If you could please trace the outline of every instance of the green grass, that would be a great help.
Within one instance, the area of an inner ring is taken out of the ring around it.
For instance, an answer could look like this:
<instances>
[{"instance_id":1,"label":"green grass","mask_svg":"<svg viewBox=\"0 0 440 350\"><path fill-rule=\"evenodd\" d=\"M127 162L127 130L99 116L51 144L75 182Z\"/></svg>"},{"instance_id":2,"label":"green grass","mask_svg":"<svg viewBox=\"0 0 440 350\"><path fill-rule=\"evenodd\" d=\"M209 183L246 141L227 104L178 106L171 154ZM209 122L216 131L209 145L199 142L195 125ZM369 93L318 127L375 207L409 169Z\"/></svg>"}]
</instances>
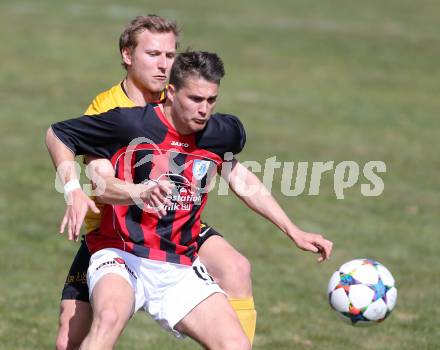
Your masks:
<instances>
[{"instance_id":1,"label":"green grass","mask_svg":"<svg viewBox=\"0 0 440 350\"><path fill-rule=\"evenodd\" d=\"M300 161L353 160L362 165L369 160L383 160L387 165L384 193L379 197L365 198L360 193L361 176L359 183L345 192L345 200L336 200L333 188L333 172L324 174L319 196L284 197L280 191L281 171L276 171L273 192L288 213L304 229L323 232L335 242L334 256L327 264L316 265L312 256L299 251L273 227L249 211L236 198L211 196L205 219L227 237L252 262L254 293L259 315L254 349L378 349L389 350L437 349L440 342L438 327L440 321L438 263L439 158L438 154L439 120L440 3L433 1L287 1L168 1L163 3L147 1L87 1L24 0L0 3L0 30L2 37L0 136L2 170L0 174L0 269L3 288L0 297L0 349L52 349L56 333L60 290L77 247L55 233L64 208L62 197L53 190L54 173L43 142L45 130L51 122L80 115L94 96L122 78L116 41L123 25L138 14L157 13L177 19L184 30L182 46L216 51L225 59L227 73L222 86L218 110L232 112L240 116L247 128L248 144L240 159L263 161L275 154L279 161ZM344 262L357 257L370 257L381 261L393 272L398 284L399 296L396 310L385 323L370 329L355 329L342 324L328 307L325 294L327 281L334 269ZM191 340L177 341L163 331L145 315L139 314L129 324L119 344L119 349L192 349L197 347Z\"/></svg>"}]
</instances>

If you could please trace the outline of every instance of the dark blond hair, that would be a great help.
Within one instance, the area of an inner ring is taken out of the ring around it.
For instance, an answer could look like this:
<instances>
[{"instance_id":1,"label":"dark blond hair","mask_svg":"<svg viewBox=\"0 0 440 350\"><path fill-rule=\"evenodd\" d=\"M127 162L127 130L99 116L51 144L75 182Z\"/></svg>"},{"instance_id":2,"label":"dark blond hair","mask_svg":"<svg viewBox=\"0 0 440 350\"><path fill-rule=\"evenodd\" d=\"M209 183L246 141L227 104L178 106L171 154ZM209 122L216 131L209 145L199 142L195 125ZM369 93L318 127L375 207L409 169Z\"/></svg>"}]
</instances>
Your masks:
<instances>
[{"instance_id":1,"label":"dark blond hair","mask_svg":"<svg viewBox=\"0 0 440 350\"><path fill-rule=\"evenodd\" d=\"M137 39L139 34L140 34L146 30L148 30L153 33L173 33L176 39L176 50L178 47L178 39L180 31L177 26L175 21L166 19L157 15L152 14L145 16L138 16L127 25L121 35L119 41L119 45L120 53L122 54L123 49L127 48L131 50L131 51L135 49L138 43ZM126 64L123 61L122 65L127 68Z\"/></svg>"}]
</instances>

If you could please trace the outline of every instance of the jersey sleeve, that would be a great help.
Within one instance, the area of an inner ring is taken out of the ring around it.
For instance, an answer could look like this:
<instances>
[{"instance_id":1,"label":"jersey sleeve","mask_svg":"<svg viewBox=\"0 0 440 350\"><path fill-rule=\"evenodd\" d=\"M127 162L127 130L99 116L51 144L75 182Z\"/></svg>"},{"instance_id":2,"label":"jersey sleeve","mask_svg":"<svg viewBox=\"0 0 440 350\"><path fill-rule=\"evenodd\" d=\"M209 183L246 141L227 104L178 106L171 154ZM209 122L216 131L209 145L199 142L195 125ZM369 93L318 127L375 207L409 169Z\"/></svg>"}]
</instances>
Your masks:
<instances>
[{"instance_id":1,"label":"jersey sleeve","mask_svg":"<svg viewBox=\"0 0 440 350\"><path fill-rule=\"evenodd\" d=\"M100 114L98 119L94 116L83 116L79 118L64 121L53 124L51 127L57 138L62 142L76 155L82 155L86 154L93 155L100 157L109 158L113 155L116 146L125 142L129 135L131 126L118 107L105 113Z\"/></svg>"},{"instance_id":2,"label":"jersey sleeve","mask_svg":"<svg viewBox=\"0 0 440 350\"><path fill-rule=\"evenodd\" d=\"M98 115L108 111L117 107L128 107L123 105L122 105L115 100L111 94L111 89L110 91L106 91L96 96L92 101L83 115Z\"/></svg>"},{"instance_id":3,"label":"jersey sleeve","mask_svg":"<svg viewBox=\"0 0 440 350\"><path fill-rule=\"evenodd\" d=\"M85 115L94 115L102 113L104 111L100 111L99 106L99 104L96 97L90 104L86 110L84 114Z\"/></svg>"},{"instance_id":4,"label":"jersey sleeve","mask_svg":"<svg viewBox=\"0 0 440 350\"><path fill-rule=\"evenodd\" d=\"M230 152L234 154L240 153L244 147L246 142L246 135L244 127L239 118L233 115L215 113L217 114L212 115L205 129L197 135L197 146L211 151L219 155L223 158L226 152Z\"/></svg>"}]
</instances>

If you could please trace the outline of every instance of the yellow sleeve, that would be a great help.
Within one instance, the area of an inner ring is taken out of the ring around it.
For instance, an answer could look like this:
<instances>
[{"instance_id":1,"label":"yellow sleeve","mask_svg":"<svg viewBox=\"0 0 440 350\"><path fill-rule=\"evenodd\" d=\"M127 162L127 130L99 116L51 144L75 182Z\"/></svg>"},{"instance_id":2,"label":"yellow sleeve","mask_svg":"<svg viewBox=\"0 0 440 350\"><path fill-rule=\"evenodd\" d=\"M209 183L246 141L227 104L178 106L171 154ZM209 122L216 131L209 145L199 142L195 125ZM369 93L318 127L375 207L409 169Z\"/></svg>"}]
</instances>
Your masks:
<instances>
[{"instance_id":1,"label":"yellow sleeve","mask_svg":"<svg viewBox=\"0 0 440 350\"><path fill-rule=\"evenodd\" d=\"M88 107L85 113L85 115L95 115L100 114L106 112L111 109L117 107L117 103L114 100L110 94L110 91L102 93L95 97L91 103Z\"/></svg>"},{"instance_id":2,"label":"yellow sleeve","mask_svg":"<svg viewBox=\"0 0 440 350\"><path fill-rule=\"evenodd\" d=\"M93 115L98 114L100 113L98 109L98 104L96 98L91 102L91 103L86 110L84 114L87 115Z\"/></svg>"}]
</instances>

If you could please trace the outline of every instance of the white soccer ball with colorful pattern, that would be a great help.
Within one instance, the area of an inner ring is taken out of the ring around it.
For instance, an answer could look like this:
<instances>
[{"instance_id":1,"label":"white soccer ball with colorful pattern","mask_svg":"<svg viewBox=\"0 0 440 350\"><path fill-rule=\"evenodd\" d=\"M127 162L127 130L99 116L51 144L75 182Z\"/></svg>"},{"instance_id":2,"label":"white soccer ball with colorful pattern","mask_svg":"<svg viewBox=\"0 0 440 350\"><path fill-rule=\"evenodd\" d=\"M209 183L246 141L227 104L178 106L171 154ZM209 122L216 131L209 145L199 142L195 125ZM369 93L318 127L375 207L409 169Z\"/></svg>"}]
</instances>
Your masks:
<instances>
[{"instance_id":1,"label":"white soccer ball with colorful pattern","mask_svg":"<svg viewBox=\"0 0 440 350\"><path fill-rule=\"evenodd\" d=\"M343 264L332 276L328 285L328 296L331 307L346 321L354 326L367 325L373 325L381 322L389 316L395 305L397 298L397 291L394 278L388 269L378 262L370 259L356 259Z\"/></svg>"}]
</instances>

